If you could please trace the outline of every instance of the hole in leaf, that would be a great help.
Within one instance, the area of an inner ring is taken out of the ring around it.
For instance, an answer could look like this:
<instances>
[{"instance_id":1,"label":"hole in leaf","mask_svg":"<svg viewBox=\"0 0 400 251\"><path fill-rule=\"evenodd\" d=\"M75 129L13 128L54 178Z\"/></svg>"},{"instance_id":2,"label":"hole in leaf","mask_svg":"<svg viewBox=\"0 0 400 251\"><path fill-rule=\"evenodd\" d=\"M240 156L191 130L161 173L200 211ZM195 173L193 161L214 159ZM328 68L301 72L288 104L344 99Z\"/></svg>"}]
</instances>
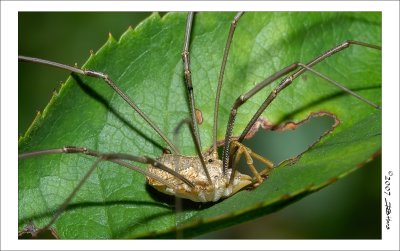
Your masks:
<instances>
[{"instance_id":1,"label":"hole in leaf","mask_svg":"<svg viewBox=\"0 0 400 251\"><path fill-rule=\"evenodd\" d=\"M335 119L331 116L327 115L323 115L314 117L312 115L308 120L301 123L293 130L289 129L283 130L275 130L277 131L269 130L259 129L253 137L244 141L244 145L251 149L256 153L268 159L273 162L275 166L285 160L296 157L305 151L316 142L328 131L332 129L335 123ZM240 161L239 170L244 173L251 174L243 156ZM258 170L262 170L263 168L262 164L255 160L255 165Z\"/></svg>"}]
</instances>

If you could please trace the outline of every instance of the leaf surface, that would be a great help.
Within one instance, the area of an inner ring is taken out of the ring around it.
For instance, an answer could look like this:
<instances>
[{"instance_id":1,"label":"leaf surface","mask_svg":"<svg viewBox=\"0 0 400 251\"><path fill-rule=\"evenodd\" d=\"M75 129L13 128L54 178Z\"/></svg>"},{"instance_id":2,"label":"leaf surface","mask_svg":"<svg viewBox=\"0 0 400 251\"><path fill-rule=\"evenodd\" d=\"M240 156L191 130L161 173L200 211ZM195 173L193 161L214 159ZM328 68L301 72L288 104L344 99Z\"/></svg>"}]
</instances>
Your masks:
<instances>
[{"instance_id":1,"label":"leaf surface","mask_svg":"<svg viewBox=\"0 0 400 251\"><path fill-rule=\"evenodd\" d=\"M54 229L61 238L95 239L100 238L126 238L163 236L174 237L177 225L185 238L255 218L279 209L293 201L319 189L354 170L381 148L381 113L307 72L280 94L262 116L268 127L279 126L290 121L298 124L313 114L323 112L335 116L339 124L292 164L284 163L274 170L265 182L256 189L243 191L221 202L201 205L185 201L183 211L177 215L173 198L162 195L147 186L143 175L110 163L102 163L55 224ZM229 57L221 97L218 140L223 140L229 111L235 99L268 76L295 62L306 62L347 39L356 40L381 45L381 17L379 13L305 13L281 13L246 13L239 22ZM155 13L133 30L129 29L118 41L111 37L101 49L83 67L107 73L172 140L174 127L183 119L189 117L181 57L186 13L171 13L161 18ZM62 147L66 145L83 146L105 152L118 152L158 157L167 146L122 99L99 79L72 75L27 132L19 141L19 152ZM67 197L94 161L92 157L77 155L51 155L19 161L19 230L24 229L31 220L36 227L44 226L50 219L53 212ZM212 146L212 124L215 93L222 55L233 13L201 13L196 16L191 43L191 67L197 108L202 112L203 121L200 128L203 151ZM312 67L377 104L381 104L381 55L379 51L359 46L354 46ZM233 135L238 135L277 82L260 92L239 109ZM191 155L195 152L189 131L185 129L174 141L184 154Z\"/></svg>"}]
</instances>

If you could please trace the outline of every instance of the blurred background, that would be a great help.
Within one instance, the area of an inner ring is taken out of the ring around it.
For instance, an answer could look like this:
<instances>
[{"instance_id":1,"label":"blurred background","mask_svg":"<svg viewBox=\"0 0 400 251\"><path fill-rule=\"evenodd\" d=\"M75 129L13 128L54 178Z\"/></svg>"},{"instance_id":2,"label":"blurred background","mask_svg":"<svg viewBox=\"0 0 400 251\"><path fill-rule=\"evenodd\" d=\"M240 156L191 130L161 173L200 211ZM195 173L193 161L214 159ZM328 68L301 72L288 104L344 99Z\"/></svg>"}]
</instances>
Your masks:
<instances>
[{"instance_id":1,"label":"blurred background","mask_svg":"<svg viewBox=\"0 0 400 251\"><path fill-rule=\"evenodd\" d=\"M250 238L257 239L381 239L381 158L380 156L357 171L329 186L294 203L278 212L222 230L199 236L200 239L227 239L231 238L242 239ZM145 12L137 13L68 13L48 12L44 13L26 12L19 12L19 55L38 57L72 65L76 63L79 67L88 59L90 50L97 51L106 41L110 31L117 40L129 26L135 26L150 14ZM53 91L59 89L59 84L67 79L69 73L64 71L44 66L25 63L19 63L19 84L18 126L19 135L23 134L33 120L37 111L42 111L50 99ZM262 155L266 156L276 164L286 159L297 155L305 150L333 125L333 121L328 117L319 117L312 120L294 131L278 132L273 132L262 130L249 140L244 143ZM267 148L263 142L269 142Z\"/></svg>"}]
</instances>

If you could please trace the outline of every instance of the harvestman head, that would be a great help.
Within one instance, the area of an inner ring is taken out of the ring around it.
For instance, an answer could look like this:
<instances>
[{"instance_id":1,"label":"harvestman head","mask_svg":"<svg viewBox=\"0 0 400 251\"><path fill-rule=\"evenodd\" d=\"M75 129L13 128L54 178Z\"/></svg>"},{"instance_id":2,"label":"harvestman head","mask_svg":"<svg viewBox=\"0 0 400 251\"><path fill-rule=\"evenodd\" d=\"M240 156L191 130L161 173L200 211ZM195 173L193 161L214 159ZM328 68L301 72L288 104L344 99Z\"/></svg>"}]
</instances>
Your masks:
<instances>
[{"instance_id":1,"label":"harvestman head","mask_svg":"<svg viewBox=\"0 0 400 251\"><path fill-rule=\"evenodd\" d=\"M213 133L213 144L210 150L203 153L195 110L195 96L193 90L190 67L190 39L194 13L189 13L187 18L182 56L184 68L184 76L189 99L190 118L183 121L175 128L177 134L182 125L187 124L190 128L197 156L183 156L174 144L159 128L106 73L86 69L82 69L42 59L24 56L19 56L20 61L42 64L62 69L78 74L101 79L113 89L131 108L135 110L148 125L165 141L171 153L164 153L161 157L157 158L120 153L105 153L79 146L66 146L59 148L33 151L19 154L19 159L51 154L68 153L78 153L95 157L94 163L65 201L58 209L48 224L43 229L49 228L66 208L76 194L97 167L100 162L105 161L113 162L141 173L146 176L148 183L159 191L168 194L198 202L214 202L232 195L246 187L257 187L273 169L273 163L241 144L243 140L262 113L277 96L281 91L294 82L294 80L307 71L323 79L326 83L330 83L375 108L379 110L378 106L312 68L315 65L334 54L354 45L378 50L382 47L362 42L350 40L343 42L306 63L293 63L271 75L237 98L232 106L227 124L222 156L218 156L217 149L217 136L219 101L226 63L236 27L243 13L239 12L232 21L222 60L215 99ZM265 87L283 77L283 79L271 92L250 120L238 139L232 139L232 133L238 109L248 100ZM243 154L253 177L240 173L236 169L239 160ZM253 158L258 160L266 166L260 173L253 164ZM148 164L148 170L137 167L128 161Z\"/></svg>"}]
</instances>

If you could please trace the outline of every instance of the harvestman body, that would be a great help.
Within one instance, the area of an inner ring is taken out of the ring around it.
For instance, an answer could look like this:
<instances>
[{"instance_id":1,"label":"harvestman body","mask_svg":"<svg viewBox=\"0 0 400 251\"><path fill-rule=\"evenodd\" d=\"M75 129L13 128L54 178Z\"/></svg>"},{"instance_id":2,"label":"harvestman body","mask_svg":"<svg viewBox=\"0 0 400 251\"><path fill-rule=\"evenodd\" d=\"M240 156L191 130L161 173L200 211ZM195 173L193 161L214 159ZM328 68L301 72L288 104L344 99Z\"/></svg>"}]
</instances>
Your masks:
<instances>
[{"instance_id":1,"label":"harvestman body","mask_svg":"<svg viewBox=\"0 0 400 251\"><path fill-rule=\"evenodd\" d=\"M171 153L165 153L157 159L145 156L140 157L128 154L114 153L103 153L83 147L73 146L68 146L61 148L29 152L20 154L19 159L30 157L58 153L79 153L97 157L90 169L56 212L52 219L43 229L49 228L56 220L64 210L101 161L110 161L134 170L145 175L149 184L159 191L168 194L198 202L214 202L232 195L244 188L250 186L257 187L273 168L273 164L268 160L257 154L241 144L255 122L262 113L281 91L292 83L298 77L307 71L312 73L379 110L380 107L376 105L343 86L311 68L328 57L347 48L351 45L358 45L378 50L382 47L358 41L346 41L304 64L300 63L291 64L262 81L245 94L239 96L234 103L231 110L225 136L222 158L220 159L217 152L217 142L216 138L218 115L219 99L228 55L236 26L243 13L239 12L231 23L222 61L215 101L213 136L213 146L211 150L205 153L201 153L201 144L195 110L195 103L190 70L189 44L194 13L188 13L182 58L184 65L184 75L188 93L191 118L183 121L177 126L176 133L183 124L187 124L190 129L198 156L183 156L179 154L179 150L146 114L142 112L132 100L104 73L74 67L41 59L23 56L19 56L19 60L47 65L70 71L79 74L102 79L142 117L159 135L169 146ZM238 139L232 140L232 132L238 108L263 88L281 77L285 77L280 83L270 94L251 119ZM239 173L235 167L243 154L254 177ZM267 167L259 173L253 163L253 159L259 160ZM148 171L135 166L127 161L133 161L148 164ZM295 72L288 76L290 72Z\"/></svg>"}]
</instances>

